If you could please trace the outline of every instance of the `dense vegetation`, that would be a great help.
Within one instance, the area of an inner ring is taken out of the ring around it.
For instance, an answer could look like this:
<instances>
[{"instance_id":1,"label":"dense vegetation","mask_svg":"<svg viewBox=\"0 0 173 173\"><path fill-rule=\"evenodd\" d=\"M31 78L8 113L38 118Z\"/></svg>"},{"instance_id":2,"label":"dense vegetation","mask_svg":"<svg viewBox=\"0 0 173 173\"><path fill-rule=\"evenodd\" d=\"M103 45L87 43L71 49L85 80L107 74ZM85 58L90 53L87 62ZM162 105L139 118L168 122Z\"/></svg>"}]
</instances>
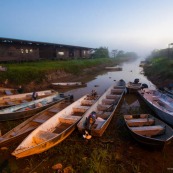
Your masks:
<instances>
[{"instance_id":1,"label":"dense vegetation","mask_svg":"<svg viewBox=\"0 0 173 173\"><path fill-rule=\"evenodd\" d=\"M153 82L157 82L156 81L160 83L162 80L162 85L166 85L171 82L173 82L172 79L173 81L173 59L171 58L166 57L162 56L153 56L155 57L151 57L147 59L147 64L144 68L145 75L150 77L151 76L156 80Z\"/></svg>"},{"instance_id":2,"label":"dense vegetation","mask_svg":"<svg viewBox=\"0 0 173 173\"><path fill-rule=\"evenodd\" d=\"M50 73L54 71L63 71L67 73L77 74L78 73L84 69L99 65L100 64L105 64L114 62L116 61L109 58L102 58L98 59L93 59L79 60L59 61L49 61L29 62L21 63L5 64L8 70L5 72L1 72L0 79L0 80L2 83L7 79L11 82L9 83L18 84L26 84L30 82L31 81L35 81L41 82L45 77L45 75Z\"/></svg>"}]
</instances>

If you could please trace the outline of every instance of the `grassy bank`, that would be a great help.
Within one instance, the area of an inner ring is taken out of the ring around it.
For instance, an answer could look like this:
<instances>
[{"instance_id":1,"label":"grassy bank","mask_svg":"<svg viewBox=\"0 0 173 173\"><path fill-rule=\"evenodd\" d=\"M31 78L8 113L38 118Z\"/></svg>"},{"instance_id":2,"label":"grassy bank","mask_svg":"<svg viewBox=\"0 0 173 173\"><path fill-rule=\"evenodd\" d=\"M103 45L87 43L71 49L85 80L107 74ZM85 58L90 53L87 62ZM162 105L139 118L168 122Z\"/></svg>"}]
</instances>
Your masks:
<instances>
[{"instance_id":1,"label":"grassy bank","mask_svg":"<svg viewBox=\"0 0 173 173\"><path fill-rule=\"evenodd\" d=\"M6 72L2 72L0 76L0 80L2 83L7 79L11 84L15 85L24 84L28 84L32 81L37 82L42 82L46 75L58 71L62 71L66 73L75 74L73 75L79 74L79 72L83 71L83 69L89 68L104 64L104 65L109 64L113 65L120 62L120 60L116 59L118 60L107 58L103 58L105 59L95 59L79 60L59 61L46 61L32 62L22 63L8 64L4 64L4 66L6 66L8 70Z\"/></svg>"},{"instance_id":2,"label":"grassy bank","mask_svg":"<svg viewBox=\"0 0 173 173\"><path fill-rule=\"evenodd\" d=\"M173 59L169 59L164 57L156 57L148 60L148 63L144 68L145 75L150 78L152 82L159 86L166 85L170 83L173 83Z\"/></svg>"}]
</instances>

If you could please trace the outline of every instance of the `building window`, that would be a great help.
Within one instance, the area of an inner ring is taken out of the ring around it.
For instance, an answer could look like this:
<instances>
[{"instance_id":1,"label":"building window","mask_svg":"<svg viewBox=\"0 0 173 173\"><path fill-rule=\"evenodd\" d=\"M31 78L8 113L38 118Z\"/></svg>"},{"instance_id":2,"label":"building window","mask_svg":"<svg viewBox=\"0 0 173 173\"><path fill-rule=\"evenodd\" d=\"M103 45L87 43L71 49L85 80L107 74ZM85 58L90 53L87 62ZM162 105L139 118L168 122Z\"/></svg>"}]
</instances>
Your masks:
<instances>
[{"instance_id":1,"label":"building window","mask_svg":"<svg viewBox=\"0 0 173 173\"><path fill-rule=\"evenodd\" d=\"M64 54L64 52L58 52L58 55L63 56Z\"/></svg>"},{"instance_id":2,"label":"building window","mask_svg":"<svg viewBox=\"0 0 173 173\"><path fill-rule=\"evenodd\" d=\"M22 55L24 52L24 50L22 48L21 51Z\"/></svg>"},{"instance_id":3,"label":"building window","mask_svg":"<svg viewBox=\"0 0 173 173\"><path fill-rule=\"evenodd\" d=\"M28 49L26 49L25 52L28 53L29 53Z\"/></svg>"},{"instance_id":4,"label":"building window","mask_svg":"<svg viewBox=\"0 0 173 173\"><path fill-rule=\"evenodd\" d=\"M85 49L83 52L84 56L86 53Z\"/></svg>"},{"instance_id":5,"label":"building window","mask_svg":"<svg viewBox=\"0 0 173 173\"><path fill-rule=\"evenodd\" d=\"M33 49L30 49L31 54L33 51Z\"/></svg>"}]
</instances>

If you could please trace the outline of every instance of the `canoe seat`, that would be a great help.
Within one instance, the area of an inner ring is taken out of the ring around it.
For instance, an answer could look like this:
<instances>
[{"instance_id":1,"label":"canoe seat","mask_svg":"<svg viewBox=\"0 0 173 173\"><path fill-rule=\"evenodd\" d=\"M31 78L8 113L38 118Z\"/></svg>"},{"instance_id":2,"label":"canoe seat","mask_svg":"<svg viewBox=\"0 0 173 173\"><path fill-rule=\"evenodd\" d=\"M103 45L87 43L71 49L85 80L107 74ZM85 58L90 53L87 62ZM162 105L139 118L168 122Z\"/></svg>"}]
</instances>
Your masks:
<instances>
[{"instance_id":1,"label":"canoe seat","mask_svg":"<svg viewBox=\"0 0 173 173\"><path fill-rule=\"evenodd\" d=\"M58 113L60 110L56 108L51 108L53 109L49 109L48 111L54 113Z\"/></svg>"},{"instance_id":2,"label":"canoe seat","mask_svg":"<svg viewBox=\"0 0 173 173\"><path fill-rule=\"evenodd\" d=\"M111 89L111 93L114 94L122 94L124 90L125 89Z\"/></svg>"},{"instance_id":3,"label":"canoe seat","mask_svg":"<svg viewBox=\"0 0 173 173\"><path fill-rule=\"evenodd\" d=\"M163 126L159 125L153 125L155 126L150 126L136 127L131 127L131 130L136 133L140 135L146 136L150 137L163 134L165 132L165 128Z\"/></svg>"},{"instance_id":4,"label":"canoe seat","mask_svg":"<svg viewBox=\"0 0 173 173\"><path fill-rule=\"evenodd\" d=\"M146 126L151 125L153 125L155 122L156 121L152 118L136 118L138 119L134 119L126 120L126 123L129 124L127 125L131 127L134 126L143 126L148 125Z\"/></svg>"},{"instance_id":5,"label":"canoe seat","mask_svg":"<svg viewBox=\"0 0 173 173\"><path fill-rule=\"evenodd\" d=\"M79 112L83 113L87 111L90 107L91 106L79 106L77 107L73 107L73 111L75 112Z\"/></svg>"},{"instance_id":6,"label":"canoe seat","mask_svg":"<svg viewBox=\"0 0 173 173\"><path fill-rule=\"evenodd\" d=\"M112 94L108 94L110 95L106 95L106 99L115 99L119 96Z\"/></svg>"},{"instance_id":7,"label":"canoe seat","mask_svg":"<svg viewBox=\"0 0 173 173\"><path fill-rule=\"evenodd\" d=\"M92 104L96 101L92 100L83 100L81 103L82 106L89 106L94 105Z\"/></svg>"},{"instance_id":8,"label":"canoe seat","mask_svg":"<svg viewBox=\"0 0 173 173\"><path fill-rule=\"evenodd\" d=\"M69 116L61 117L59 117L59 121L62 123L66 123L71 124L81 119L81 116L76 116L72 115L74 116L70 115Z\"/></svg>"},{"instance_id":9,"label":"canoe seat","mask_svg":"<svg viewBox=\"0 0 173 173\"><path fill-rule=\"evenodd\" d=\"M115 100L113 99L103 99L102 102L104 104L109 105L113 104Z\"/></svg>"},{"instance_id":10,"label":"canoe seat","mask_svg":"<svg viewBox=\"0 0 173 173\"><path fill-rule=\"evenodd\" d=\"M127 121L128 120L135 118L148 118L149 114L139 114L135 115L124 115L124 117Z\"/></svg>"},{"instance_id":11,"label":"canoe seat","mask_svg":"<svg viewBox=\"0 0 173 173\"><path fill-rule=\"evenodd\" d=\"M44 142L48 140L57 136L57 134L55 133L50 132L46 131L44 131L40 130L36 135L36 136L33 137L33 141L37 144Z\"/></svg>"},{"instance_id":12,"label":"canoe seat","mask_svg":"<svg viewBox=\"0 0 173 173\"><path fill-rule=\"evenodd\" d=\"M43 123L47 120L43 119L36 118L36 119L31 120L34 122L41 123Z\"/></svg>"},{"instance_id":13,"label":"canoe seat","mask_svg":"<svg viewBox=\"0 0 173 173\"><path fill-rule=\"evenodd\" d=\"M97 109L100 111L107 111L105 110L109 109L110 105L108 105L98 104Z\"/></svg>"},{"instance_id":14,"label":"canoe seat","mask_svg":"<svg viewBox=\"0 0 173 173\"><path fill-rule=\"evenodd\" d=\"M113 112L107 112L99 111L98 113L97 111L97 116L101 118L106 120L112 113Z\"/></svg>"}]
</instances>

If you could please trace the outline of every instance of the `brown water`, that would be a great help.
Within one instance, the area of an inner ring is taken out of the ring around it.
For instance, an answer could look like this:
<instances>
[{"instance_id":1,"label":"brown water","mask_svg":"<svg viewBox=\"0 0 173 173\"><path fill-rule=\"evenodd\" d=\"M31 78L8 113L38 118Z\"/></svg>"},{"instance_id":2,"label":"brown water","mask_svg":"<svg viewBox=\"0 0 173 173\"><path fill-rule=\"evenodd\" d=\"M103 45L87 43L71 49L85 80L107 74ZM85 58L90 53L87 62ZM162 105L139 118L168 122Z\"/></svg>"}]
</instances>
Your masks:
<instances>
[{"instance_id":1,"label":"brown water","mask_svg":"<svg viewBox=\"0 0 173 173\"><path fill-rule=\"evenodd\" d=\"M133 82L135 78L138 78L140 83L144 83L148 85L149 88L154 89L155 87L155 85L150 82L145 75L140 72L144 69L140 67L139 66L141 60L139 59L135 60L137 61L126 62L122 64L121 65L123 69L122 71L118 71L108 70L103 73L103 72L99 75L95 77L96 78L88 82L87 83L87 87L74 89L67 92L65 93L68 94L73 94L75 100L86 94L90 93L94 88L100 96L104 91L112 84L121 79L123 79L126 83L130 81Z\"/></svg>"}]
</instances>

